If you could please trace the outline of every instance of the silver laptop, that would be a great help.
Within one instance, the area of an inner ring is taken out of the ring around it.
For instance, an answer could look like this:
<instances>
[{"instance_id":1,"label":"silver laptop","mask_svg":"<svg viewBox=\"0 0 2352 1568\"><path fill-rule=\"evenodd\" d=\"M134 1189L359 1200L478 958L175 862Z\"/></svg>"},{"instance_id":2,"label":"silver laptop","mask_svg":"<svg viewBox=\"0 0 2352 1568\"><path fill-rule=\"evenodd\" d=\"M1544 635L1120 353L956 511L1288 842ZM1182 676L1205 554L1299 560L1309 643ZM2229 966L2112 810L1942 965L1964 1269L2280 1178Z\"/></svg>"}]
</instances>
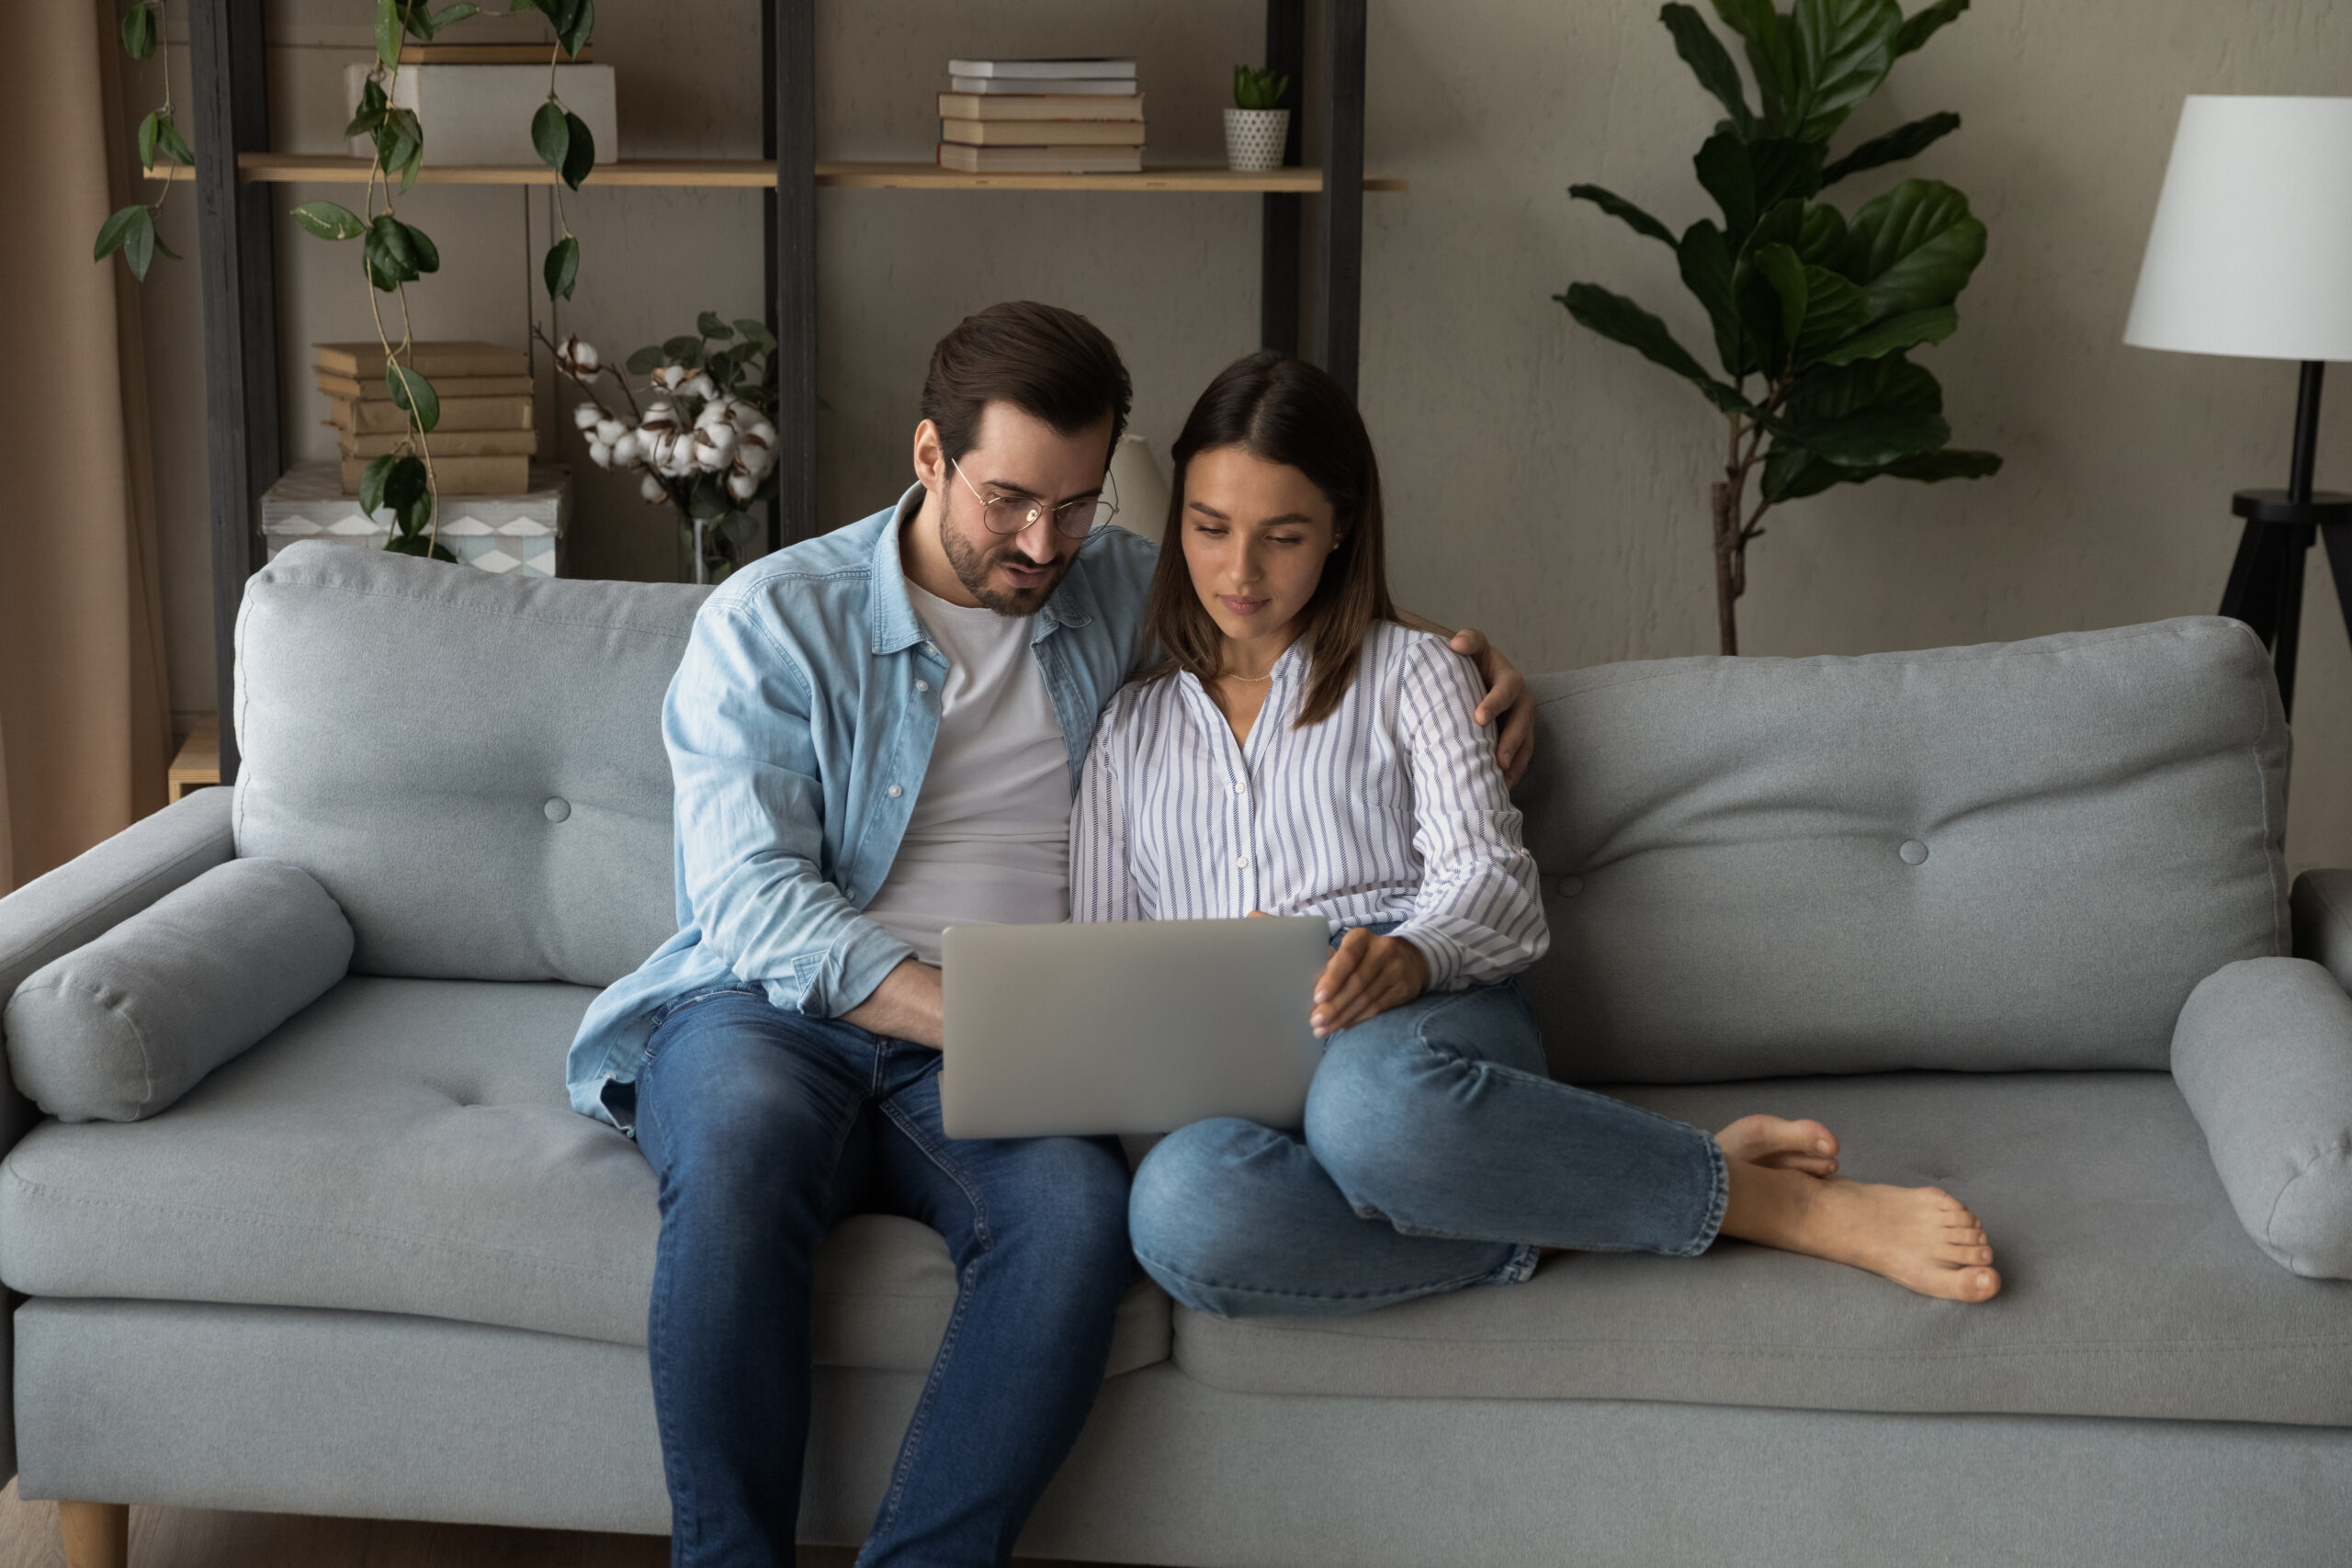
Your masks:
<instances>
[{"instance_id":1,"label":"silver laptop","mask_svg":"<svg viewBox=\"0 0 2352 1568\"><path fill-rule=\"evenodd\" d=\"M1307 1024L1314 983L1330 956L1328 924L1317 917L1275 917L1232 919L949 927L943 935L944 1044L941 1087L944 1131L958 1138L1168 1132L1205 1117L1236 1116L1279 1127L1298 1127L1321 1046Z\"/></svg>"}]
</instances>

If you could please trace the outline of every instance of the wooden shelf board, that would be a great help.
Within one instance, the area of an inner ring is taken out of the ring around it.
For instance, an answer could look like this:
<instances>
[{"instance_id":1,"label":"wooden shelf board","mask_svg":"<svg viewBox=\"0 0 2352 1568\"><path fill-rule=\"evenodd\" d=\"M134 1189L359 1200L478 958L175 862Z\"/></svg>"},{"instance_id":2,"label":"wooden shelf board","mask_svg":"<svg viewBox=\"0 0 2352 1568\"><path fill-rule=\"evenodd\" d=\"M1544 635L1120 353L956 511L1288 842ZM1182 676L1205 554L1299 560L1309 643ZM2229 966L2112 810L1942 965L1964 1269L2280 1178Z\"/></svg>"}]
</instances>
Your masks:
<instances>
[{"instance_id":1,"label":"wooden shelf board","mask_svg":"<svg viewBox=\"0 0 2352 1568\"><path fill-rule=\"evenodd\" d=\"M825 161L816 165L819 186L854 188L1314 193L1322 187L1320 169L1293 166L1263 174L1238 173L1219 167L1159 167L1135 174L976 175L941 169L929 163ZM775 185L775 164L765 160L620 160L596 167L586 184L616 186L718 187L759 188ZM368 160L345 155L244 153L239 159L241 179L248 183L305 182L366 184L372 165ZM419 170L418 183L514 186L555 184L554 172L539 164L427 165ZM147 173L151 180L191 179L192 169L164 164ZM1400 178L1365 177L1366 191L1405 191L1408 183Z\"/></svg>"}]
</instances>

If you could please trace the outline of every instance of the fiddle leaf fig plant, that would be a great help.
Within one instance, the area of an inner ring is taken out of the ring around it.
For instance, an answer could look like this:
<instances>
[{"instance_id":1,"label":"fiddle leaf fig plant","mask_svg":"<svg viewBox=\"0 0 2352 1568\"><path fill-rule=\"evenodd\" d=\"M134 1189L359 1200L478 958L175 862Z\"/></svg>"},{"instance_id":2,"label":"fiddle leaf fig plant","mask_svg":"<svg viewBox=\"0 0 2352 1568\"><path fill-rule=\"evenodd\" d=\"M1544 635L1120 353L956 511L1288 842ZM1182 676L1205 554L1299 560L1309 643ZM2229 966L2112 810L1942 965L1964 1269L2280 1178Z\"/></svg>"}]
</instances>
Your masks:
<instances>
[{"instance_id":1,"label":"fiddle leaf fig plant","mask_svg":"<svg viewBox=\"0 0 2352 1568\"><path fill-rule=\"evenodd\" d=\"M1727 422L1724 468L1711 494L1721 651L1737 653L1736 604L1746 590L1746 553L1771 506L1882 477L1929 481L1995 474L2002 460L1990 452L1952 448L1939 382L1908 354L1948 338L1959 324L1955 302L1985 251L1985 230L1961 192L1943 182L1908 177L1849 214L1820 196L1849 175L1911 158L1961 125L1955 113L1929 114L1830 157L1829 141L1896 63L1967 9L1968 0L1938 0L1905 17L1895 0L1799 0L1785 13L1767 0L1712 0L1717 17L1743 44L1758 106L1752 109L1729 49L1692 6L1668 3L1659 15L1680 57L1725 113L1692 160L1696 177L1719 214L1675 231L1633 202L1596 185L1573 185L1568 192L1668 248L1681 281L1707 315L1719 375L1686 348L1656 314L1598 284L1578 282L1556 297L1576 321L1688 380Z\"/></svg>"}]
</instances>

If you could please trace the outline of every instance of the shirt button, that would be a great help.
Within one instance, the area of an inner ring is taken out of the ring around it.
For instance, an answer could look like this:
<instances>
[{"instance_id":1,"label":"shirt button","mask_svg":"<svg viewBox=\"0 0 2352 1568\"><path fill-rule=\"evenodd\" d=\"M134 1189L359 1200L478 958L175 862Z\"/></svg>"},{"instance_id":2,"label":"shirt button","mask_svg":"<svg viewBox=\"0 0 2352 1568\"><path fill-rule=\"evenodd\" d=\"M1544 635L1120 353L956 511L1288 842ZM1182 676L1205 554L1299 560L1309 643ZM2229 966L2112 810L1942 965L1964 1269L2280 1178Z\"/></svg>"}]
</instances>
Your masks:
<instances>
[{"instance_id":1,"label":"shirt button","mask_svg":"<svg viewBox=\"0 0 2352 1568\"><path fill-rule=\"evenodd\" d=\"M1248 790L1248 785L1246 782L1235 782L1232 786L1233 793L1238 795L1246 794Z\"/></svg>"},{"instance_id":2,"label":"shirt button","mask_svg":"<svg viewBox=\"0 0 2352 1568\"><path fill-rule=\"evenodd\" d=\"M930 684L927 680L919 679L914 682L915 690L919 693L927 693L930 689Z\"/></svg>"},{"instance_id":3,"label":"shirt button","mask_svg":"<svg viewBox=\"0 0 2352 1568\"><path fill-rule=\"evenodd\" d=\"M897 784L892 784L888 788L887 793L889 797L894 798L900 797L903 794L902 786Z\"/></svg>"},{"instance_id":4,"label":"shirt button","mask_svg":"<svg viewBox=\"0 0 2352 1568\"><path fill-rule=\"evenodd\" d=\"M1237 857L1235 863L1238 869L1246 869L1250 864L1250 857L1245 854Z\"/></svg>"}]
</instances>

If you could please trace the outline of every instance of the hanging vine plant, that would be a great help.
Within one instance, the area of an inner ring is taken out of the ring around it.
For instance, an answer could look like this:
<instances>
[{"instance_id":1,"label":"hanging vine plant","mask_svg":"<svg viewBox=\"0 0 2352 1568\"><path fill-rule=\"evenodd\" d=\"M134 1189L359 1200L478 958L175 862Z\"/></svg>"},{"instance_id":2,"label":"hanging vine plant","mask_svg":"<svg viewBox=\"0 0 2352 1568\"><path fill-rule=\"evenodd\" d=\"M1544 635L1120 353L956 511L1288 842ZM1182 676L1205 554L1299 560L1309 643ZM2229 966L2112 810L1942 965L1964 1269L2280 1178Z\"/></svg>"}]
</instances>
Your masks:
<instances>
[{"instance_id":1,"label":"hanging vine plant","mask_svg":"<svg viewBox=\"0 0 2352 1568\"><path fill-rule=\"evenodd\" d=\"M425 160L425 130L417 112L391 102L403 48L410 39L425 44L480 12L469 0L432 10L424 0L374 0L375 60L345 136L369 138L375 152L361 211L327 199L302 203L290 214L308 233L329 242L360 241L359 258L378 340L384 352L387 393L407 418L407 431L396 450L372 458L363 472L358 499L365 512L388 512L393 523L388 551L455 562L455 555L437 542L437 490L429 439L439 420L439 398L429 379L413 368L414 339L406 287L440 269L438 248L424 230L400 217L397 197L412 188ZM595 165L594 141L587 125L562 102L556 89L556 67L566 58L577 59L594 35L594 0L510 0L509 14L536 10L547 17L554 32L548 95L531 122L533 147L564 185L576 191ZM153 218L171 190L167 181L153 203L128 206L110 216L96 240L95 260L119 252L142 283L156 251L177 259L155 235ZM138 140L142 166L152 172L157 154L193 169L194 152L173 124L167 68L164 103L141 121ZM162 0L134 0L120 24L122 46L136 60L154 57L162 41ZM581 248L566 220L542 266L549 299L570 299L578 276ZM397 310L397 342L382 308L389 294Z\"/></svg>"}]
</instances>

